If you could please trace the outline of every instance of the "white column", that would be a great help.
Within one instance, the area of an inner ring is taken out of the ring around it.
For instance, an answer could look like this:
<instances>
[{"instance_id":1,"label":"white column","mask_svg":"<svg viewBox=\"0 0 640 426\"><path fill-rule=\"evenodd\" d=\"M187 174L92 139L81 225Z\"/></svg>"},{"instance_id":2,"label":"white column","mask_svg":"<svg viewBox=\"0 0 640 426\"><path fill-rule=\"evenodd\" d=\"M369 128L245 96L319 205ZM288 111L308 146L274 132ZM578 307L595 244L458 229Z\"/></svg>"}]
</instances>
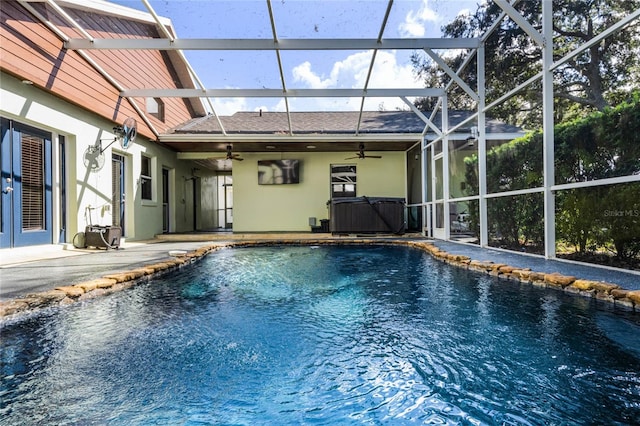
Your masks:
<instances>
[{"instance_id":1,"label":"white column","mask_svg":"<svg viewBox=\"0 0 640 426\"><path fill-rule=\"evenodd\" d=\"M479 101L478 102L478 151L479 205L480 233L480 245L484 247L488 246L488 232L487 201L486 197L487 191L486 170L486 129L485 108L486 104L485 99L486 94L485 81L485 50L483 42L476 52L477 62L478 90Z\"/></svg>"},{"instance_id":2,"label":"white column","mask_svg":"<svg viewBox=\"0 0 640 426\"><path fill-rule=\"evenodd\" d=\"M421 149L420 151L421 155L420 159L421 171L421 200L422 220L422 234L427 236L431 236L431 233L427 226L429 222L427 216L428 209L426 208L427 196L427 191L428 187L426 178L428 178L427 174L426 161L428 157L427 154L426 142L427 144L426 136L423 136L421 142Z\"/></svg>"},{"instance_id":3,"label":"white column","mask_svg":"<svg viewBox=\"0 0 640 426\"><path fill-rule=\"evenodd\" d=\"M448 141L449 143L448 116L448 97L444 95L442 105L442 128L443 134L442 145L443 149L442 166L442 172L443 198L444 204L443 208L444 222L444 228L445 240L450 240L450 219L449 214L450 210L448 201L450 197L449 182L449 148Z\"/></svg>"},{"instance_id":4,"label":"white column","mask_svg":"<svg viewBox=\"0 0 640 426\"><path fill-rule=\"evenodd\" d=\"M544 240L546 258L555 258L556 253L555 242L555 200L551 187L555 184L554 165L554 119L553 72L551 68L553 61L553 55L552 0L542 0L542 18L544 43L542 51L543 69L543 160L544 186Z\"/></svg>"},{"instance_id":5,"label":"white column","mask_svg":"<svg viewBox=\"0 0 640 426\"><path fill-rule=\"evenodd\" d=\"M429 176L428 178L431 179L431 202L429 206L430 218L430 223L431 237L435 236L435 231L437 223L436 220L436 205L435 201L437 197L437 183L436 174L435 143L432 143L429 149L431 153L430 157L431 159L431 164Z\"/></svg>"}]
</instances>

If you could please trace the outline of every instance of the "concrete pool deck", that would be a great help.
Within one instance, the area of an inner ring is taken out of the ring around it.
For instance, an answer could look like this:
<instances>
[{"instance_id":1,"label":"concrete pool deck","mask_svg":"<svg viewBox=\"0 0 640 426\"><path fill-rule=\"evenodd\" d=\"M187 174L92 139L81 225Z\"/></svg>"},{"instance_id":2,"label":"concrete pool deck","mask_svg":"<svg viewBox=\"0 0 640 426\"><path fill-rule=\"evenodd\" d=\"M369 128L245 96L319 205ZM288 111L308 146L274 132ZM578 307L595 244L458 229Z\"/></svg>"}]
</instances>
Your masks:
<instances>
[{"instance_id":1,"label":"concrete pool deck","mask_svg":"<svg viewBox=\"0 0 640 426\"><path fill-rule=\"evenodd\" d=\"M557 272L565 275L569 275L595 281L612 282L623 288L631 290L640 290L640 271L627 271L619 269L562 260L548 260L542 257L503 250L487 248L465 244L433 240L432 244L441 249L453 253L468 256L472 259L498 262L521 268L529 268L534 271L549 273Z\"/></svg>"},{"instance_id":2,"label":"concrete pool deck","mask_svg":"<svg viewBox=\"0 0 640 426\"><path fill-rule=\"evenodd\" d=\"M504 278L518 280L546 286L553 286L555 272L560 277L572 277L575 285L573 289L564 284L559 288L572 292L613 300L626 300L623 304L640 312L640 273L541 258L519 253L490 249L464 244L427 239L418 234L371 236L335 236L330 234L310 233L233 234L229 232L162 235L151 241L123 242L121 250L98 250L76 249L68 245L31 247L6 250L0 250L0 306L18 300L29 302L36 294L47 294L50 299L62 298L61 287L70 291L79 286L88 293L97 288L109 288L116 282L136 281L143 277L150 278L157 270L148 267L162 264L171 269L188 262L179 262L169 252L181 251L193 254L193 259L198 258L217 248L235 244L294 243L308 244L319 243L395 243L412 245L426 249L436 258L453 264ZM627 292L621 297L612 297L613 286L599 286L601 282L614 284L625 290L636 293L639 298L638 304L627 297ZM10 314L11 310L0 310L0 317ZM122 278L129 271L138 271L128 278Z\"/></svg>"}]
</instances>

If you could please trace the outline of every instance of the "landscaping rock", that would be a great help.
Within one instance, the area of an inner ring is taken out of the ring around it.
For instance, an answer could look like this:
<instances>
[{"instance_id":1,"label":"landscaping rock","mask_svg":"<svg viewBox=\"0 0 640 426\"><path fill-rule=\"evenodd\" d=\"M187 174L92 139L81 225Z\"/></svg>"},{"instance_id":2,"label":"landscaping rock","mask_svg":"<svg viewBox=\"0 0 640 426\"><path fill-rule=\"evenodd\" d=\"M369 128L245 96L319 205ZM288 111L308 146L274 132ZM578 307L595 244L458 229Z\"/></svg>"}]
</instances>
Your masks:
<instances>
[{"instance_id":1,"label":"landscaping rock","mask_svg":"<svg viewBox=\"0 0 640 426\"><path fill-rule=\"evenodd\" d=\"M40 301L37 305L43 306L47 306L58 303L66 297L66 293L62 291L56 290L52 290L43 292L32 294L27 295L28 298L36 298Z\"/></svg>"},{"instance_id":2,"label":"landscaping rock","mask_svg":"<svg viewBox=\"0 0 640 426\"><path fill-rule=\"evenodd\" d=\"M93 281L88 281L86 282L79 283L74 286L81 287L84 291L85 292L89 292L94 290L98 288L97 286L97 282Z\"/></svg>"},{"instance_id":3,"label":"landscaping rock","mask_svg":"<svg viewBox=\"0 0 640 426\"><path fill-rule=\"evenodd\" d=\"M123 272L114 274L106 275L102 278L109 279L113 279L117 283L121 283L127 281L129 281L137 278L143 275L143 273L141 272L127 271L128 272Z\"/></svg>"},{"instance_id":4,"label":"landscaping rock","mask_svg":"<svg viewBox=\"0 0 640 426\"><path fill-rule=\"evenodd\" d=\"M577 278L573 276L567 276L557 273L553 273L544 275L544 280L546 283L551 285L565 287L573 283Z\"/></svg>"},{"instance_id":5,"label":"landscaping rock","mask_svg":"<svg viewBox=\"0 0 640 426\"><path fill-rule=\"evenodd\" d=\"M74 299L79 297L85 293L85 291L82 287L78 286L64 286L60 287L57 287L55 290L63 291L69 298L73 298Z\"/></svg>"},{"instance_id":6,"label":"landscaping rock","mask_svg":"<svg viewBox=\"0 0 640 426\"><path fill-rule=\"evenodd\" d=\"M149 265L145 265L144 268L153 270L155 272L154 273L168 269L171 266L164 262L160 262L162 263L158 263Z\"/></svg>"},{"instance_id":7,"label":"landscaping rock","mask_svg":"<svg viewBox=\"0 0 640 426\"><path fill-rule=\"evenodd\" d=\"M29 305L23 301L15 300L11 300L4 302L0 302L0 317L4 317L25 311L29 309Z\"/></svg>"},{"instance_id":8,"label":"landscaping rock","mask_svg":"<svg viewBox=\"0 0 640 426\"><path fill-rule=\"evenodd\" d=\"M617 288L611 290L611 295L616 299L622 299L627 298L629 291L624 289Z\"/></svg>"},{"instance_id":9,"label":"landscaping rock","mask_svg":"<svg viewBox=\"0 0 640 426\"><path fill-rule=\"evenodd\" d=\"M79 301L87 300L106 295L108 292L108 290L100 288L96 288L96 289L86 293L79 297L78 300Z\"/></svg>"},{"instance_id":10,"label":"landscaping rock","mask_svg":"<svg viewBox=\"0 0 640 426\"><path fill-rule=\"evenodd\" d=\"M577 279L570 285L581 290L594 290L600 292L607 293L611 293L612 290L620 288L618 285L604 282L600 282L596 281L588 280Z\"/></svg>"},{"instance_id":11,"label":"landscaping rock","mask_svg":"<svg viewBox=\"0 0 640 426\"><path fill-rule=\"evenodd\" d=\"M640 305L640 290L635 290L633 291L629 291L627 294L627 298L633 301L636 307Z\"/></svg>"}]
</instances>

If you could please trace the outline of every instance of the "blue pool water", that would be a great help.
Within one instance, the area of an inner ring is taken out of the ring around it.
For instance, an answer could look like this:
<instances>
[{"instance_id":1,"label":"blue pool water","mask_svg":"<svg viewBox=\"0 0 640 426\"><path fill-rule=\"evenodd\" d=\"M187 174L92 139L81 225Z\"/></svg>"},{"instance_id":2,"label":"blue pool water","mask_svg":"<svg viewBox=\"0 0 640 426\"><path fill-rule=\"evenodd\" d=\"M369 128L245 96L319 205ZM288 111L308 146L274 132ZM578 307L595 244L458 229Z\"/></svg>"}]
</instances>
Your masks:
<instances>
[{"instance_id":1,"label":"blue pool water","mask_svg":"<svg viewBox=\"0 0 640 426\"><path fill-rule=\"evenodd\" d=\"M423 252L405 247L266 247L223 250L182 271L120 293L3 324L1 331L0 423L4 425L85 424L143 425L268 424L503 424L507 425L570 424L637 424L640 420L640 317L636 314L615 310L591 300L496 279L436 262Z\"/></svg>"}]
</instances>

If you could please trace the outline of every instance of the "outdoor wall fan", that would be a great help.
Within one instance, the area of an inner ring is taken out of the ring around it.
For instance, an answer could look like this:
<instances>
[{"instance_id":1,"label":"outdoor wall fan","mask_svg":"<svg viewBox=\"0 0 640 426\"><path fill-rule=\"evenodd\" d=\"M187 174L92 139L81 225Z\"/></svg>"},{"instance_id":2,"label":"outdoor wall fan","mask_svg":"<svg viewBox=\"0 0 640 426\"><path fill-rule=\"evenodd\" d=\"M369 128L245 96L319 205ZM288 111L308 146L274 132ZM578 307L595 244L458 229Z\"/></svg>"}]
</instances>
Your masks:
<instances>
[{"instance_id":1,"label":"outdoor wall fan","mask_svg":"<svg viewBox=\"0 0 640 426\"><path fill-rule=\"evenodd\" d=\"M364 151L365 148L363 143L359 145L359 150L356 154L356 156L352 157L345 158L345 160L356 159L375 158L379 159L383 157L382 156L376 155L366 155Z\"/></svg>"},{"instance_id":2,"label":"outdoor wall fan","mask_svg":"<svg viewBox=\"0 0 640 426\"><path fill-rule=\"evenodd\" d=\"M239 154L236 154L232 153L232 147L231 145L227 145L226 150L226 156L222 157L214 157L210 159L215 159L232 160L243 161L243 157L242 159Z\"/></svg>"},{"instance_id":3,"label":"outdoor wall fan","mask_svg":"<svg viewBox=\"0 0 640 426\"><path fill-rule=\"evenodd\" d=\"M84 164L91 172L95 172L101 170L105 163L104 152L107 148L117 141L119 141L122 149L127 150L135 140L137 135L137 123L134 117L128 117L121 126L113 126L114 138L106 147L102 148L102 143L103 139L98 140L94 145L89 145L85 151L84 156Z\"/></svg>"}]
</instances>

